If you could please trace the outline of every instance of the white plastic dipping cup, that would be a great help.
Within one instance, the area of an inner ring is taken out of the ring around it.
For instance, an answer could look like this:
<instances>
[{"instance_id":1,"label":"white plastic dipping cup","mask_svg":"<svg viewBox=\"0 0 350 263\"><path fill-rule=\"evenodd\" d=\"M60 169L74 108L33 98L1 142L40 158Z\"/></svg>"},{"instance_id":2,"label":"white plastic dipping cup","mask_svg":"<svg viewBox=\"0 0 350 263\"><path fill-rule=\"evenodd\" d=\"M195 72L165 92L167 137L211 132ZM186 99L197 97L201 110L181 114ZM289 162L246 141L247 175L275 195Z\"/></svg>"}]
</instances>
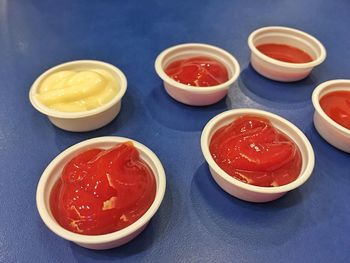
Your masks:
<instances>
[{"instance_id":1,"label":"white plastic dipping cup","mask_svg":"<svg viewBox=\"0 0 350 263\"><path fill-rule=\"evenodd\" d=\"M29 94L29 98L31 103L35 109L44 114L45 114L54 125L64 130L76 132L84 132L94 130L103 127L112 121L118 114L121 108L121 101L127 89L127 81L125 76L121 70L114 66L105 62L90 60L82 60L78 61L74 61L61 64L54 67L46 71L38 77L32 85ZM43 80L50 75L57 72L67 70L79 71L84 70L88 70L90 69L102 69L108 71L116 80L119 85L119 91L113 99L107 103L91 110L79 112L63 112L51 109L43 104L37 99L36 95Z\"/></svg>"},{"instance_id":2,"label":"white plastic dipping cup","mask_svg":"<svg viewBox=\"0 0 350 263\"><path fill-rule=\"evenodd\" d=\"M312 98L312 102L315 109L314 116L314 124L316 129L321 136L329 143L335 147L350 154L350 130L337 123L328 116L323 110L320 105L320 101L324 95L332 92L341 91L346 91L350 92L350 80L346 79L340 79L336 80L332 80L322 83L313 91Z\"/></svg>"},{"instance_id":3,"label":"white plastic dipping cup","mask_svg":"<svg viewBox=\"0 0 350 263\"><path fill-rule=\"evenodd\" d=\"M210 120L203 129L201 137L201 147L203 155L209 166L210 171L213 178L222 189L231 195L243 200L253 202L267 202L279 198L288 192L300 186L308 180L312 173L314 166L315 160L313 148L307 138L295 125L283 118L273 113L255 109L235 109L221 113ZM236 119L246 115L258 116L270 120L273 126L281 132L289 137L298 147L301 153L302 161L302 165L300 174L296 180L288 184L275 187L262 187L245 183L240 181L226 173L225 171L220 168L211 155L209 148L212 137L218 129L231 123Z\"/></svg>"},{"instance_id":4,"label":"white plastic dipping cup","mask_svg":"<svg viewBox=\"0 0 350 263\"><path fill-rule=\"evenodd\" d=\"M267 78L278 81L287 82L297 81L303 79L308 76L314 67L322 63L326 57L326 51L323 45L314 37L302 31L287 27L271 26L273 27L266 27L258 29L250 34L248 40L248 44L251 51L251 65L256 71ZM277 60L266 55L259 51L256 47L263 44L283 44L295 47L304 51L312 57L313 61L306 63L290 63Z\"/></svg>"},{"instance_id":5,"label":"white plastic dipping cup","mask_svg":"<svg viewBox=\"0 0 350 263\"><path fill-rule=\"evenodd\" d=\"M230 87L237 79L240 73L240 68L236 59L228 52L220 48L211 45L196 43L189 43L175 46L169 48L160 53L156 59L155 64L155 69L160 78L163 80L164 87L167 93L174 99L185 104L195 106L202 106L214 104L226 96ZM226 67L229 77L228 81L218 85L207 87L195 87L183 84L176 81L167 75L164 71L169 64L175 61L192 57L196 57L197 56L202 56L209 57L218 61Z\"/></svg>"},{"instance_id":6,"label":"white plastic dipping cup","mask_svg":"<svg viewBox=\"0 0 350 263\"><path fill-rule=\"evenodd\" d=\"M152 151L142 144L130 139L121 137L100 137L81 142L70 147L58 155L47 167L42 174L37 187L36 198L37 207L42 220L51 231L62 238L75 243L86 248L99 250L112 248L120 246L130 241L142 232L158 209L164 197L166 186L166 179L163 167L159 159ZM93 148L97 148L108 149L127 141L132 141L134 145L140 153L140 158L148 164L154 174L156 182L156 195L152 204L145 214L132 224L121 230L107 234L99 235L84 235L71 232L67 230L57 223L56 219L53 217L50 206L50 195L53 187L61 175L62 170L69 160L80 153Z\"/></svg>"}]
</instances>

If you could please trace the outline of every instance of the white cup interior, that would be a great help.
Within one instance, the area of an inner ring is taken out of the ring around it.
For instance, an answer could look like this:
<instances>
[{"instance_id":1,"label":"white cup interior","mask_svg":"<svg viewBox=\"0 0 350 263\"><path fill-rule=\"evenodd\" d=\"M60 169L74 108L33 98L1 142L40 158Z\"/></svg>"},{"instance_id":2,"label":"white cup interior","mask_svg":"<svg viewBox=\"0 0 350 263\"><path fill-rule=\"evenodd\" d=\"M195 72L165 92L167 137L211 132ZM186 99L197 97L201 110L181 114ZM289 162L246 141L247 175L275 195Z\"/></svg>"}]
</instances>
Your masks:
<instances>
[{"instance_id":1,"label":"white cup interior","mask_svg":"<svg viewBox=\"0 0 350 263\"><path fill-rule=\"evenodd\" d=\"M318 86L314 91L312 95L312 101L315 109L328 123L349 136L350 136L350 130L344 127L336 122L324 112L320 104L320 100L321 100L323 96L332 92L341 91L346 91L350 92L350 80L342 79L338 79L340 80L331 80L323 83Z\"/></svg>"},{"instance_id":2,"label":"white cup interior","mask_svg":"<svg viewBox=\"0 0 350 263\"><path fill-rule=\"evenodd\" d=\"M292 28L282 27L266 27L257 30L252 33L249 39L256 50L254 52L259 52L256 47L263 44L284 44L292 46L298 48L302 50L311 56L313 60L312 62L308 62L316 65L321 63L325 59L326 53L325 49L321 43L317 39L310 35L306 33Z\"/></svg>"},{"instance_id":3,"label":"white cup interior","mask_svg":"<svg viewBox=\"0 0 350 263\"><path fill-rule=\"evenodd\" d=\"M193 43L183 44L171 47L167 49L160 53L155 62L155 67L158 74L161 79L175 87L186 90L190 90L196 92L208 92L226 89L238 78L240 71L239 65L237 61L231 54L224 50L220 48L213 46L205 44ZM165 73L165 68L171 63L177 60L183 59L197 56L204 56L209 57L218 61L224 65L227 70L229 78L226 82L215 86L207 87L204 89L199 89L196 87L192 87L178 82L174 80Z\"/></svg>"},{"instance_id":4,"label":"white cup interior","mask_svg":"<svg viewBox=\"0 0 350 263\"><path fill-rule=\"evenodd\" d=\"M314 166L314 153L311 144L303 133L293 124L279 116L268 112L254 109L235 109L223 113L213 118L206 126L203 131L202 138L202 147L203 153L208 163L214 170L228 181L243 188L254 192L267 193L272 193L285 192L293 189L299 186L306 181L311 174ZM236 119L245 115L250 115L264 117L271 121L274 127L289 137L298 147L301 153L302 159L302 165L299 177L294 181L286 185L275 187L261 187L244 183L232 177L222 170L216 163L210 154L209 147L212 137L216 131L222 127L231 123Z\"/></svg>"},{"instance_id":5,"label":"white cup interior","mask_svg":"<svg viewBox=\"0 0 350 263\"><path fill-rule=\"evenodd\" d=\"M59 155L51 162L43 173L38 185L37 192L37 206L40 214L45 224L56 234L68 240L78 243L92 243L90 244L105 242L109 242L115 239L122 238L138 230L148 222L158 209L162 201L165 191L165 174L162 166L159 160L153 152L141 144L128 138L118 137L99 137L82 142L68 148ZM69 231L60 226L52 214L50 206L50 196L53 187L61 175L62 170L69 160L80 153L93 148L101 148L105 149L113 147L118 144L127 141L132 141L134 145L138 150L141 158L148 164L154 174L157 186L155 199L150 207L144 215L131 225L118 231L107 234L93 236L77 234Z\"/></svg>"},{"instance_id":6,"label":"white cup interior","mask_svg":"<svg viewBox=\"0 0 350 263\"><path fill-rule=\"evenodd\" d=\"M104 62L91 60L80 60L76 61L73 61L61 64L49 69L42 74L36 79L31 88L29 94L29 98L33 106L40 112L49 116L63 118L77 118L90 116L101 112L109 108L113 105L120 101L124 95L126 91L127 85L127 81L125 75L119 69L112 65ZM92 69L102 69L107 71L115 78L119 85L120 89L116 95L112 100L105 104L99 107L92 109L88 111L78 112L62 112L54 110L44 105L37 99L36 95L41 84L44 79L50 75L57 72L67 70L74 70L78 71L85 70L89 70Z\"/></svg>"}]
</instances>

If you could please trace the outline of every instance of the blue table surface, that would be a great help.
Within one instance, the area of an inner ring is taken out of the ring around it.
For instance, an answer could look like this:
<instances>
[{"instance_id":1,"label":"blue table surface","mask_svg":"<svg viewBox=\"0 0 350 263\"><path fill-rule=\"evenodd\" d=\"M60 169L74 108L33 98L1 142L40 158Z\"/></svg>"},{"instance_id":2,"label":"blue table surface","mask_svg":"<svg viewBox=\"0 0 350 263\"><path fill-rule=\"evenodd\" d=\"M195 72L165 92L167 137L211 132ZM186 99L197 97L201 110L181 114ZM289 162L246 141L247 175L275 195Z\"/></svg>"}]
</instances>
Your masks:
<instances>
[{"instance_id":1,"label":"blue table surface","mask_svg":"<svg viewBox=\"0 0 350 263\"><path fill-rule=\"evenodd\" d=\"M350 77L350 2L346 0L294 0L264 1L228 0L216 1L202 0L180 1L157 0L141 1L67 1L1 0L0 5L0 201L0 262L350 262L350 155L336 149L323 140L314 128L312 119L314 110L310 99L315 86L327 80ZM36 208L35 196L37 184L42 172L51 160L67 147L89 138L114 135L132 138L146 145L158 155L166 171L167 189L162 205L144 232L131 242L121 247L105 251L95 251L82 248L55 235L42 222ZM281 115L294 123L306 134L314 148L316 160L313 175L303 186L270 203L257 204L241 201L225 193L212 179L201 152L199 142L202 129L209 119L225 110L244 107L263 109ZM47 118L32 107L28 99L28 91L35 78L47 69L60 63L80 59L93 59L105 61L117 66L127 75L128 89L123 101L121 113L112 123L96 131L84 133L70 133L54 127ZM201 42L218 46L232 53L241 64L241 75L225 99L209 107L192 107L176 102L167 95L154 69L155 57L168 46L187 42ZM294 83L280 83L266 79L255 72L250 65L247 39L250 33L257 28L272 25L290 26L308 32L320 40L327 49L328 55L324 63L317 67L307 79Z\"/></svg>"}]
</instances>

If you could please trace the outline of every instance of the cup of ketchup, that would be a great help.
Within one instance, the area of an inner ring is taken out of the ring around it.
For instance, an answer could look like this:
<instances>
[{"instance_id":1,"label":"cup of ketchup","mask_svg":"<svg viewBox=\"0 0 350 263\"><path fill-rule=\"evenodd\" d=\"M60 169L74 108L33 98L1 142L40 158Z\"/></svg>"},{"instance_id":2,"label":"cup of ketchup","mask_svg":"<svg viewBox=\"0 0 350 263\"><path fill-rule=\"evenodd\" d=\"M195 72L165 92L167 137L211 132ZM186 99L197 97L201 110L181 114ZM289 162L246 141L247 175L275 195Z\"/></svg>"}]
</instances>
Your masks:
<instances>
[{"instance_id":1,"label":"cup of ketchup","mask_svg":"<svg viewBox=\"0 0 350 263\"><path fill-rule=\"evenodd\" d=\"M346 79L339 79L337 80L332 80L322 83L314 89L312 96L312 102L315 109L314 116L314 125L319 134L329 143L340 150L350 153L350 80Z\"/></svg>"},{"instance_id":2,"label":"cup of ketchup","mask_svg":"<svg viewBox=\"0 0 350 263\"><path fill-rule=\"evenodd\" d=\"M282 196L289 191L299 187L311 176L314 165L314 154L311 144L303 133L294 125L280 116L265 111L254 109L234 109L222 113L216 116L207 123L201 135L201 146L202 152L208 164L212 177L221 188L228 193L242 200L253 202L266 202L274 200Z\"/></svg>"},{"instance_id":3,"label":"cup of ketchup","mask_svg":"<svg viewBox=\"0 0 350 263\"><path fill-rule=\"evenodd\" d=\"M251 65L257 72L265 77L273 80L285 82L298 81L308 76L314 67L322 63L326 57L326 51L322 43L312 36L311 35L299 30L287 27L271 26L273 27L265 27L258 29L251 33L248 39L248 44L251 51Z\"/></svg>"},{"instance_id":4,"label":"cup of ketchup","mask_svg":"<svg viewBox=\"0 0 350 263\"><path fill-rule=\"evenodd\" d=\"M37 208L42 219L48 228L60 237L86 248L102 250L120 246L130 241L143 231L160 206L165 192L166 182L164 170L160 161L152 151L143 145L130 139L119 137L100 137L81 142L68 148L56 157L47 167L39 180L36 196Z\"/></svg>"},{"instance_id":5,"label":"cup of ketchup","mask_svg":"<svg viewBox=\"0 0 350 263\"><path fill-rule=\"evenodd\" d=\"M225 97L229 89L239 76L240 68L236 59L228 52L220 48L211 45L195 43L190 43L173 46L161 52L156 59L155 64L155 69L157 73L162 80L166 91L173 99L185 104L195 106L203 106L213 104Z\"/></svg>"}]
</instances>

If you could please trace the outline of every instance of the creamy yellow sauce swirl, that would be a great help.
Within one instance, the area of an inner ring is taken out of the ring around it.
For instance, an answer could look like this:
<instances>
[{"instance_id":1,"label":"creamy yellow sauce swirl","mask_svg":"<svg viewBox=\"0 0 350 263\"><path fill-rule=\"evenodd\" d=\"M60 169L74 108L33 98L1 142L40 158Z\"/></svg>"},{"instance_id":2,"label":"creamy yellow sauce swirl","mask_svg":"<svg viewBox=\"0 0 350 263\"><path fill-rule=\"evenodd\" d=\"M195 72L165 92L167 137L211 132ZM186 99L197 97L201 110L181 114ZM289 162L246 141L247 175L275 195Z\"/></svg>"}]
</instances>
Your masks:
<instances>
[{"instance_id":1,"label":"creamy yellow sauce swirl","mask_svg":"<svg viewBox=\"0 0 350 263\"><path fill-rule=\"evenodd\" d=\"M113 97L115 97L120 89L120 86L118 82L108 71L100 69L90 69L92 70L70 71L61 71L51 74L43 80L38 89L37 98L41 103L50 108L58 111L69 112L79 112L94 109L111 101Z\"/></svg>"}]
</instances>

